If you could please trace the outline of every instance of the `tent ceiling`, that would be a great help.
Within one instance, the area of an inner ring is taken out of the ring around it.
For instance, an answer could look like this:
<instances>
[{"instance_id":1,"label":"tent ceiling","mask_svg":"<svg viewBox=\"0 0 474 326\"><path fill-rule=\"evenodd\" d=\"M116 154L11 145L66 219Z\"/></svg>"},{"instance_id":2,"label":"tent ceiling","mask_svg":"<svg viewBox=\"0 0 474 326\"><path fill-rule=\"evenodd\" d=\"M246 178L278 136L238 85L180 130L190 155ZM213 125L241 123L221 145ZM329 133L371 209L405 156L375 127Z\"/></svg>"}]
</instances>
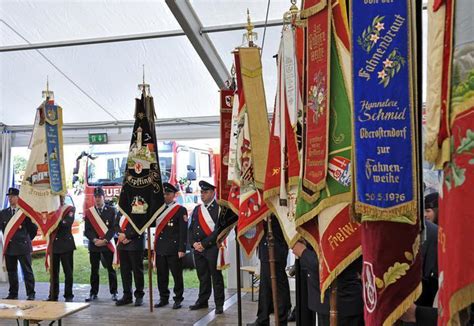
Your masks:
<instances>
[{"instance_id":1,"label":"tent ceiling","mask_svg":"<svg viewBox=\"0 0 474 326\"><path fill-rule=\"evenodd\" d=\"M3 123L8 128L33 124L35 109L41 101L41 91L45 88L46 76L50 78L50 87L55 93L56 102L64 108L64 122L82 130L76 123L82 123L84 130L91 122L111 122L130 121L133 117L134 97L138 95L137 85L142 79L142 65L146 65L146 82L150 84L159 119L194 118L217 117L219 113L218 86L209 73L208 64L203 62L186 35L143 40L6 52L0 52L0 129ZM165 1L78 0L70 1L44 0L0 0L0 47L26 45L30 43L61 42L94 38L118 37L147 33L163 33L182 30ZM250 9L252 21L265 21L268 0L175 0L191 5L200 20L204 31L246 22L246 8ZM276 87L276 71L273 56L278 50L281 26L267 27L262 60L268 110L271 111ZM230 70L232 59L231 50L242 43L243 30L208 33L208 36L225 66ZM281 20L282 14L290 7L290 0L270 0L268 21ZM263 28L256 28L259 36L257 44L262 44ZM189 137L199 137L196 132Z\"/></svg>"},{"instance_id":2,"label":"tent ceiling","mask_svg":"<svg viewBox=\"0 0 474 326\"><path fill-rule=\"evenodd\" d=\"M151 86L158 117L165 119L172 118L217 116L219 112L218 87L186 36L122 42L6 52L0 52L0 122L8 126L31 125L34 118L34 110L41 101L41 92L45 87L47 75L57 103L63 107L65 123L115 122L133 119L134 97L138 95L137 85L142 79L142 65L145 65L146 80ZM49 42L61 42L73 40L181 30L180 25L164 1L53 1L6 0L0 2L0 47ZM200 0L190 2L204 28L246 22L246 8L250 9L252 21L264 21L268 0L226 1ZM273 103L276 73L273 56L278 49L280 26L267 28L263 60L267 103ZM243 30L208 34L225 65L230 69L232 62L231 49L241 44ZM283 12L290 7L290 0L271 0L268 20L281 19ZM258 45L262 42L263 28L258 28L259 38Z\"/></svg>"}]
</instances>

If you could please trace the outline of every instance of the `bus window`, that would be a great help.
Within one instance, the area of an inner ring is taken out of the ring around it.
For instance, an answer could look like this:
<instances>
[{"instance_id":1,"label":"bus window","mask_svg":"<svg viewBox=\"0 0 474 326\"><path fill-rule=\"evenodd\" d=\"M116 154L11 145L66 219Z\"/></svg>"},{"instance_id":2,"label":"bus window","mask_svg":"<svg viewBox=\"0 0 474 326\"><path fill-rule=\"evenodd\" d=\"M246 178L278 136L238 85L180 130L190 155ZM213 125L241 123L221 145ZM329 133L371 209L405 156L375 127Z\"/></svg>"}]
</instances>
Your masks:
<instances>
[{"instance_id":1,"label":"bus window","mask_svg":"<svg viewBox=\"0 0 474 326\"><path fill-rule=\"evenodd\" d=\"M160 170L162 178L162 182L168 182L170 178L171 174L172 162L172 158L170 157L159 157L160 166Z\"/></svg>"},{"instance_id":2,"label":"bus window","mask_svg":"<svg viewBox=\"0 0 474 326\"><path fill-rule=\"evenodd\" d=\"M210 155L206 153L199 153L199 172L201 177L203 177L207 178L211 176L210 165Z\"/></svg>"},{"instance_id":3,"label":"bus window","mask_svg":"<svg viewBox=\"0 0 474 326\"><path fill-rule=\"evenodd\" d=\"M122 165L126 158L126 154L102 154L97 156L94 160L90 159L88 161L87 172L87 183L91 186L121 185L122 183L124 170L122 169Z\"/></svg>"},{"instance_id":4,"label":"bus window","mask_svg":"<svg viewBox=\"0 0 474 326\"><path fill-rule=\"evenodd\" d=\"M189 151L180 149L181 150L177 152L177 158L176 167L177 179L184 178L187 176L187 165L189 165L190 155Z\"/></svg>"}]
</instances>

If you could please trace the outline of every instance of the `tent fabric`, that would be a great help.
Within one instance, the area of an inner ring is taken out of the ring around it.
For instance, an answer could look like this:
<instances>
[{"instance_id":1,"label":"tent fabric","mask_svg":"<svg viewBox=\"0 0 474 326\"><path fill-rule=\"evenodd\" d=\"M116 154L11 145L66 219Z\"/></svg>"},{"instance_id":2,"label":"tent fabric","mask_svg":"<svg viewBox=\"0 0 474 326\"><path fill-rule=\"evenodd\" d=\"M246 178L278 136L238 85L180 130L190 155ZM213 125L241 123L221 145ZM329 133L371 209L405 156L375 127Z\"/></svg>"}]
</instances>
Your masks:
<instances>
[{"instance_id":1,"label":"tent fabric","mask_svg":"<svg viewBox=\"0 0 474 326\"><path fill-rule=\"evenodd\" d=\"M29 125L33 123L35 109L42 102L41 93L45 88L48 76L50 89L54 91L56 102L64 108L64 123L115 122L133 119L134 97L138 95L137 86L142 80L142 65L145 65L146 82L151 85L151 92L155 99L158 119L192 117L219 116L218 88L199 56L186 36L123 42L7 52L0 52L0 123L10 127ZM164 1L111 1L1 0L0 5L0 46L24 45L30 43L58 42L73 40L181 30L180 26ZM225 25L246 22L246 9L250 9L252 21L265 21L268 0L241 0L237 1L211 0L189 1L204 27ZM268 28L265 39L263 63L267 102L272 103L275 90L275 62L272 56L277 52L281 26ZM232 63L231 50L242 43L243 30L208 34L229 71ZM290 6L290 0L271 0L268 20L281 19L283 14ZM258 28L259 38L256 44L261 44L264 29Z\"/></svg>"}]
</instances>

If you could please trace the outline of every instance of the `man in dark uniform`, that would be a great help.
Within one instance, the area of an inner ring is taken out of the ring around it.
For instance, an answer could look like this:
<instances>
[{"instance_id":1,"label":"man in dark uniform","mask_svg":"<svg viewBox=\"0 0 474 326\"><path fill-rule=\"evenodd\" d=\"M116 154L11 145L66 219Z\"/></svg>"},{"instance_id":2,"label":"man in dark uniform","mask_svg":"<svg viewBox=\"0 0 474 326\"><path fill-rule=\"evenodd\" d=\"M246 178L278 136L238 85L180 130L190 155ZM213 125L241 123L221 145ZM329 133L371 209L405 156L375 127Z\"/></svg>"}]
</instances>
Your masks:
<instances>
[{"instance_id":1,"label":"man in dark uniform","mask_svg":"<svg viewBox=\"0 0 474 326\"><path fill-rule=\"evenodd\" d=\"M276 217L272 214L271 223L274 239L275 265L278 293L278 308L280 325L287 325L287 320L291 307L291 302L288 278L285 270L287 265L288 247L279 223ZM255 322L248 324L248 326L265 325L269 325L270 321L269 317L273 310L273 301L269 257L267 236L268 232L267 222L264 220L264 235L259 244L258 249L258 254L260 261L260 279L257 318Z\"/></svg>"},{"instance_id":2,"label":"man in dark uniform","mask_svg":"<svg viewBox=\"0 0 474 326\"><path fill-rule=\"evenodd\" d=\"M4 256L9 282L9 295L4 299L18 299L18 290L19 286L18 281L17 263L20 262L25 284L27 296L27 300L35 300L35 281L31 263L32 244L31 241L37 234L37 226L31 221L29 217L24 217L23 221L16 230L12 229L13 234L6 245L7 247ZM10 188L7 194L9 201L10 207L0 211L0 226L5 238L7 237L6 230L8 224L18 211L17 205L19 197L19 190L14 188Z\"/></svg>"},{"instance_id":3,"label":"man in dark uniform","mask_svg":"<svg viewBox=\"0 0 474 326\"><path fill-rule=\"evenodd\" d=\"M116 221L116 229L118 233L118 244L117 248L120 259L120 267L123 289L123 297L116 302L117 306L127 305L133 302L132 291L132 272L136 290L134 291L135 301L135 306L143 306L144 286L144 267L143 262L145 246L145 235L139 235L131 224L123 216L119 215Z\"/></svg>"},{"instance_id":4,"label":"man in dark uniform","mask_svg":"<svg viewBox=\"0 0 474 326\"><path fill-rule=\"evenodd\" d=\"M109 281L109 288L113 301L117 301L117 278L116 273L113 267L113 259L114 253L108 248L108 243L113 240L115 229L115 222L116 212L114 208L105 204L103 188L98 187L94 191L95 205L85 212L86 216L85 223L85 229L84 233L89 241L88 247L90 256L91 272L90 281L91 285L90 296L84 300L88 302L96 300L99 289L99 273L100 263L102 262L103 267L107 269ZM92 211L96 212L106 229L103 236L99 236L98 230L93 222L95 217Z\"/></svg>"},{"instance_id":5,"label":"man in dark uniform","mask_svg":"<svg viewBox=\"0 0 474 326\"><path fill-rule=\"evenodd\" d=\"M52 248L52 266L53 270L52 277L52 287L47 301L58 301L59 289L59 274L60 264L61 262L65 277L64 297L66 302L72 302L74 297L72 289L73 287L73 259L74 251L76 248L72 232L72 227L74 220L75 209L73 206L65 205L64 196L60 196L60 203L62 210L62 219L58 225L57 229L51 234Z\"/></svg>"},{"instance_id":6,"label":"man in dark uniform","mask_svg":"<svg viewBox=\"0 0 474 326\"><path fill-rule=\"evenodd\" d=\"M361 281L362 259L359 258L347 267L337 278L337 300L338 322L338 326L360 326L364 325L363 312L362 284ZM320 300L321 291L320 290L319 267L319 262L315 251L307 247L302 242L298 242L293 248L293 253L300 258L301 267L307 269L308 275L308 301L309 309L317 313L318 326L329 326L329 310L330 312L329 302L330 290L326 291L323 304Z\"/></svg>"},{"instance_id":7,"label":"man in dark uniform","mask_svg":"<svg viewBox=\"0 0 474 326\"><path fill-rule=\"evenodd\" d=\"M217 233L213 227L218 225L218 219L220 208L215 199L215 187L209 183L204 181L200 181L199 185L201 189L201 199L204 204L196 206L191 216L190 233L189 238L194 250L194 258L200 285L198 298L194 305L189 306L191 310L195 310L204 308L208 308L208 299L210 298L212 287L214 291L214 298L216 306L215 313L222 314L225 296L224 291L224 285L222 273L217 267L218 249L216 243Z\"/></svg>"},{"instance_id":8,"label":"man in dark uniform","mask_svg":"<svg viewBox=\"0 0 474 326\"><path fill-rule=\"evenodd\" d=\"M415 303L419 306L432 307L436 294L438 291L438 226L434 223L437 221L438 199L438 193L433 193L426 196L424 201L425 215L425 233L424 240L421 247L422 267L422 293Z\"/></svg>"},{"instance_id":9,"label":"man in dark uniform","mask_svg":"<svg viewBox=\"0 0 474 326\"><path fill-rule=\"evenodd\" d=\"M155 242L154 247L156 256L155 261L157 272L158 287L160 295L160 299L159 303L155 304L156 308L162 307L168 304L170 292L168 288L169 280L169 272L171 271L174 281L174 302L173 309L179 309L183 300L184 287L182 262L181 260L185 255L187 240L187 212L186 208L174 202L175 196L178 191L171 183L163 182L164 198L166 206L164 211L157 217L155 232Z\"/></svg>"}]
</instances>

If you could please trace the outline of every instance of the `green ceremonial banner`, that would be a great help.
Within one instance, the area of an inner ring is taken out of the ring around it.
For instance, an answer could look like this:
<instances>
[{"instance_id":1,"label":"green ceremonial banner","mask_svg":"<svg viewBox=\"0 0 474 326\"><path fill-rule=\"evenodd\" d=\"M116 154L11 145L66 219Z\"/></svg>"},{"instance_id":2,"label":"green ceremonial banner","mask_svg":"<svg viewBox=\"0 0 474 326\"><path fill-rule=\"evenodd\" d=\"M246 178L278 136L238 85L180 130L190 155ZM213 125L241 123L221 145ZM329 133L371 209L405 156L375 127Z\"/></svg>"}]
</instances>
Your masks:
<instances>
[{"instance_id":1,"label":"green ceremonial banner","mask_svg":"<svg viewBox=\"0 0 474 326\"><path fill-rule=\"evenodd\" d=\"M326 179L326 186L321 192L321 196L315 203L311 203L305 200L302 196L298 196L296 211L296 223L298 231L316 248L319 242L314 228L315 224L312 220L323 210L339 203L348 202L352 200L350 181L351 183L351 147L352 136L351 121L351 109L349 99L345 85L341 66L335 42L331 42L331 51L330 84L331 90L330 94L329 119L329 137L328 173ZM300 182L300 192L303 186ZM305 189L306 193L311 190Z\"/></svg>"}]
</instances>

